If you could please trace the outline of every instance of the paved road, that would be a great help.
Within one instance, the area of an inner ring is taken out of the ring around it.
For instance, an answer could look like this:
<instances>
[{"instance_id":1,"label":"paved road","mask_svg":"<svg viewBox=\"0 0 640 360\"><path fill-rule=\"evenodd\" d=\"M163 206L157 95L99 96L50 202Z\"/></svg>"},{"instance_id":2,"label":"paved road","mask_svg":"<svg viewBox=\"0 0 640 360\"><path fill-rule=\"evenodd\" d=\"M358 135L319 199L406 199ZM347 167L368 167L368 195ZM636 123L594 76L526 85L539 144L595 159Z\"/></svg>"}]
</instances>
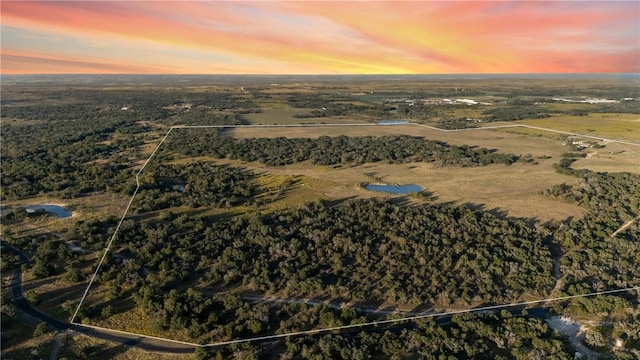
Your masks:
<instances>
[{"instance_id":1,"label":"paved road","mask_svg":"<svg viewBox=\"0 0 640 360\"><path fill-rule=\"evenodd\" d=\"M540 307L527 309L529 315L541 318L548 318L547 302L553 300L565 300L571 298L633 290L640 290L640 286L635 288L611 290L588 294L568 296L559 298L500 305L489 306L473 309L451 311L437 314L431 313L424 313L420 315L398 319L390 319L361 324L346 325L328 329L321 329L285 334L270 335L254 338L233 340L203 345L206 347L211 347L244 342L268 342L283 338L303 335L312 336L337 330L346 335L357 334L364 326L368 327L368 331L381 331L385 329L392 331L414 328L417 324L414 320L426 318L432 318L439 324L447 324L455 315L470 312L488 313L506 310L516 315L527 306L536 304ZM15 304L22 311L49 324L59 330L67 330L110 341L151 351L174 353L192 353L201 345L112 330L83 324L69 324L52 318L31 307L22 294L21 269L17 269L12 275L11 282L11 294ZM23 261L28 262L29 260L26 254L15 248L7 245L8 250L20 256ZM284 302L292 302L301 300L287 299Z\"/></svg>"},{"instance_id":2,"label":"paved road","mask_svg":"<svg viewBox=\"0 0 640 360\"><path fill-rule=\"evenodd\" d=\"M24 297L22 286L22 270L19 266L11 275L10 283L11 297L16 307L21 311L48 324L57 331L64 331L69 330L89 336L114 342L137 347L147 350L171 353L193 353L197 347L193 345L182 344L164 340L152 338L141 335L129 334L103 329L99 329L68 323L55 319L32 307L30 303ZM19 256L21 260L20 264L31 262L26 254L20 250L1 241L0 242L9 251Z\"/></svg>"},{"instance_id":3,"label":"paved road","mask_svg":"<svg viewBox=\"0 0 640 360\"><path fill-rule=\"evenodd\" d=\"M185 354L194 353L198 345L181 344L161 339L147 337L143 335L127 334L122 332L99 328L84 326L73 325L73 331L79 333L89 336L122 344L139 348L150 351L170 353L181 354Z\"/></svg>"},{"instance_id":4,"label":"paved road","mask_svg":"<svg viewBox=\"0 0 640 360\"><path fill-rule=\"evenodd\" d=\"M146 350L171 353L193 353L198 346L197 344L182 343L164 339L135 334L126 333L121 331L107 329L85 325L66 323L50 317L34 308L30 304L24 297L22 287L22 272L20 267L12 273L11 282L11 295L15 304L21 311L45 322L58 331L70 330L70 331L101 339L136 347ZM25 253L14 247L2 242L9 251L19 256L22 263L26 263L31 262ZM392 330L396 330L416 326L412 321L396 324L390 324L390 327L383 327L383 329ZM434 316L437 323L442 324L450 322L453 314L444 314L441 316ZM282 336L268 336L260 338L262 341L273 341L280 337L288 337L296 334L290 334ZM361 330L360 326L353 327L354 334ZM243 342L248 341L245 339L241 339L236 342ZM352 332L347 328L346 335ZM301 300L288 299L292 302ZM368 331L374 331L373 327ZM325 331L317 331L318 334ZM511 309L515 312L520 310ZM260 339L255 339L259 343Z\"/></svg>"},{"instance_id":5,"label":"paved road","mask_svg":"<svg viewBox=\"0 0 640 360\"><path fill-rule=\"evenodd\" d=\"M10 286L11 296L17 308L31 316L47 323L56 330L61 331L69 328L70 324L54 319L32 307L24 297L22 287L22 270L21 266L18 266L11 275L10 282ZM3 245L11 252L19 256L20 258L20 264L28 263L31 261L26 254L18 249L3 242L0 242Z\"/></svg>"}]
</instances>

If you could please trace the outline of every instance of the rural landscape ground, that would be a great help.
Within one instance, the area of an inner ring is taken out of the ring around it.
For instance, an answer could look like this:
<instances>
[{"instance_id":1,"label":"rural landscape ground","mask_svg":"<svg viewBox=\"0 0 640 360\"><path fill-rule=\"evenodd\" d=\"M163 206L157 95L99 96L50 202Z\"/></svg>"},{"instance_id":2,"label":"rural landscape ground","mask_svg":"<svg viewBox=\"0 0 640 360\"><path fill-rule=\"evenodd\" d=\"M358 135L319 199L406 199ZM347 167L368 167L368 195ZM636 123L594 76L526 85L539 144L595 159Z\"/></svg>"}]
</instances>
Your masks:
<instances>
[{"instance_id":1,"label":"rural landscape ground","mask_svg":"<svg viewBox=\"0 0 640 360\"><path fill-rule=\"evenodd\" d=\"M640 269L640 78L632 75L532 76L503 77L353 76L75 77L2 77L2 358L42 358L181 358L439 358L572 358L577 350L588 358L634 359L640 356ZM372 191L370 185L388 185L388 192Z\"/></svg>"}]
</instances>

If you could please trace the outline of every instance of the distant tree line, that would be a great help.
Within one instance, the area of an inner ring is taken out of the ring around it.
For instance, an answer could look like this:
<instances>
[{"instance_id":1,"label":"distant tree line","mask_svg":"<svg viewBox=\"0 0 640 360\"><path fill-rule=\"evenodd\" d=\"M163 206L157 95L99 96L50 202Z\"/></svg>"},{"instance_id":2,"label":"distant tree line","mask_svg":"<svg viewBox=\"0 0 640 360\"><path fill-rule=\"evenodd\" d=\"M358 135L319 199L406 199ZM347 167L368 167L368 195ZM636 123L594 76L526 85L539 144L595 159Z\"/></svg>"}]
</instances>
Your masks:
<instances>
[{"instance_id":1,"label":"distant tree line","mask_svg":"<svg viewBox=\"0 0 640 360\"><path fill-rule=\"evenodd\" d=\"M288 104L295 108L308 108L313 109L309 113L293 115L296 118L318 118L340 116L352 116L356 118L366 118L373 121L393 118L392 112L396 108L385 104L371 103L364 105L355 105L354 102L361 103L360 99L338 94L330 94L322 93L313 95L303 94L290 95L287 99Z\"/></svg>"},{"instance_id":2,"label":"distant tree line","mask_svg":"<svg viewBox=\"0 0 640 360\"><path fill-rule=\"evenodd\" d=\"M551 117L549 113L541 110L545 110L537 106L534 105L530 106L514 106L492 107L491 109L483 111L485 121L510 121L528 119L538 119Z\"/></svg>"},{"instance_id":3,"label":"distant tree line","mask_svg":"<svg viewBox=\"0 0 640 360\"><path fill-rule=\"evenodd\" d=\"M333 103L329 104L325 104L321 109L316 109L306 114L297 114L292 117L299 118L307 118L328 117L344 115L348 115L354 113L361 113L368 110L370 106L358 106L346 103Z\"/></svg>"},{"instance_id":4,"label":"distant tree line","mask_svg":"<svg viewBox=\"0 0 640 360\"><path fill-rule=\"evenodd\" d=\"M1 112L3 140L1 144L2 160L2 195L4 199L12 199L44 193L54 193L58 196L67 198L98 191L131 192L133 172L131 163L141 159L140 148L148 139L148 133L154 130L144 122L168 125L180 124L201 125L246 124L241 114L262 111L251 99L237 94L220 92L191 92L178 89L169 91L155 89L127 90L35 88L32 96L26 96L18 89L4 89Z\"/></svg>"},{"instance_id":5,"label":"distant tree line","mask_svg":"<svg viewBox=\"0 0 640 360\"><path fill-rule=\"evenodd\" d=\"M418 122L426 122L433 119L445 116L449 116L451 112L459 106L446 104L432 105L434 104L426 104L422 102L417 102L412 105L405 103L400 103L396 105L397 109L397 117L402 118L411 119Z\"/></svg>"},{"instance_id":6,"label":"distant tree line","mask_svg":"<svg viewBox=\"0 0 640 360\"><path fill-rule=\"evenodd\" d=\"M438 120L437 127L442 129L449 130L463 129L472 128L476 128L477 126L474 122L465 118L453 118L445 117Z\"/></svg>"}]
</instances>

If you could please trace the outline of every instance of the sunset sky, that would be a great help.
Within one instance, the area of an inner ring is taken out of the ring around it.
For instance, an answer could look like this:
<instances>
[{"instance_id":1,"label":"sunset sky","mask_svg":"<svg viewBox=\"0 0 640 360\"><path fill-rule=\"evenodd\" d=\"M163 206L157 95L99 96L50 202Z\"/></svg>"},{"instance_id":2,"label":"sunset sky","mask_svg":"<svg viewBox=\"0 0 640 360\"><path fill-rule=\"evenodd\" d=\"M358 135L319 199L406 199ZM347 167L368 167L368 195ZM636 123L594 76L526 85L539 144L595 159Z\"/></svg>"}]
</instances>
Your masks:
<instances>
[{"instance_id":1,"label":"sunset sky","mask_svg":"<svg viewBox=\"0 0 640 360\"><path fill-rule=\"evenodd\" d=\"M121 73L232 74L294 74L523 73L640 72L640 1L394 1L153 1L1 1L1 74L55 73Z\"/></svg>"}]
</instances>

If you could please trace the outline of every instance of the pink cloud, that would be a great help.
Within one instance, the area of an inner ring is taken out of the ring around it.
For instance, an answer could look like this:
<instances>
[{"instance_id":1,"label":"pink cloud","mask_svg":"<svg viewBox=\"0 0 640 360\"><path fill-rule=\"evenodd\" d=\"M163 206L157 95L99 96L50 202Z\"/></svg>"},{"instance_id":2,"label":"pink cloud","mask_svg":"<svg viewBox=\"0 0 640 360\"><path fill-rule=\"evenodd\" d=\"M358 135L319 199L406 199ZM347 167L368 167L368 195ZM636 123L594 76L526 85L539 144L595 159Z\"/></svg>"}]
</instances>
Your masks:
<instances>
[{"instance_id":1,"label":"pink cloud","mask_svg":"<svg viewBox=\"0 0 640 360\"><path fill-rule=\"evenodd\" d=\"M293 72L326 73L407 73L555 72L638 71L632 54L640 52L639 21L640 4L633 2L498 2L472 1L405 2L399 1L351 2L144 2L49 2L2 2L2 26L81 36L97 41L140 42L175 47L176 55L165 60L170 66L157 65L163 58L141 59L138 65L152 64L157 69L182 69L188 64L198 64L191 59L183 59L185 65L175 64L181 49L219 54L219 64L193 69L193 73L223 69L255 73ZM58 57L70 52L61 43Z\"/></svg>"}]
</instances>

